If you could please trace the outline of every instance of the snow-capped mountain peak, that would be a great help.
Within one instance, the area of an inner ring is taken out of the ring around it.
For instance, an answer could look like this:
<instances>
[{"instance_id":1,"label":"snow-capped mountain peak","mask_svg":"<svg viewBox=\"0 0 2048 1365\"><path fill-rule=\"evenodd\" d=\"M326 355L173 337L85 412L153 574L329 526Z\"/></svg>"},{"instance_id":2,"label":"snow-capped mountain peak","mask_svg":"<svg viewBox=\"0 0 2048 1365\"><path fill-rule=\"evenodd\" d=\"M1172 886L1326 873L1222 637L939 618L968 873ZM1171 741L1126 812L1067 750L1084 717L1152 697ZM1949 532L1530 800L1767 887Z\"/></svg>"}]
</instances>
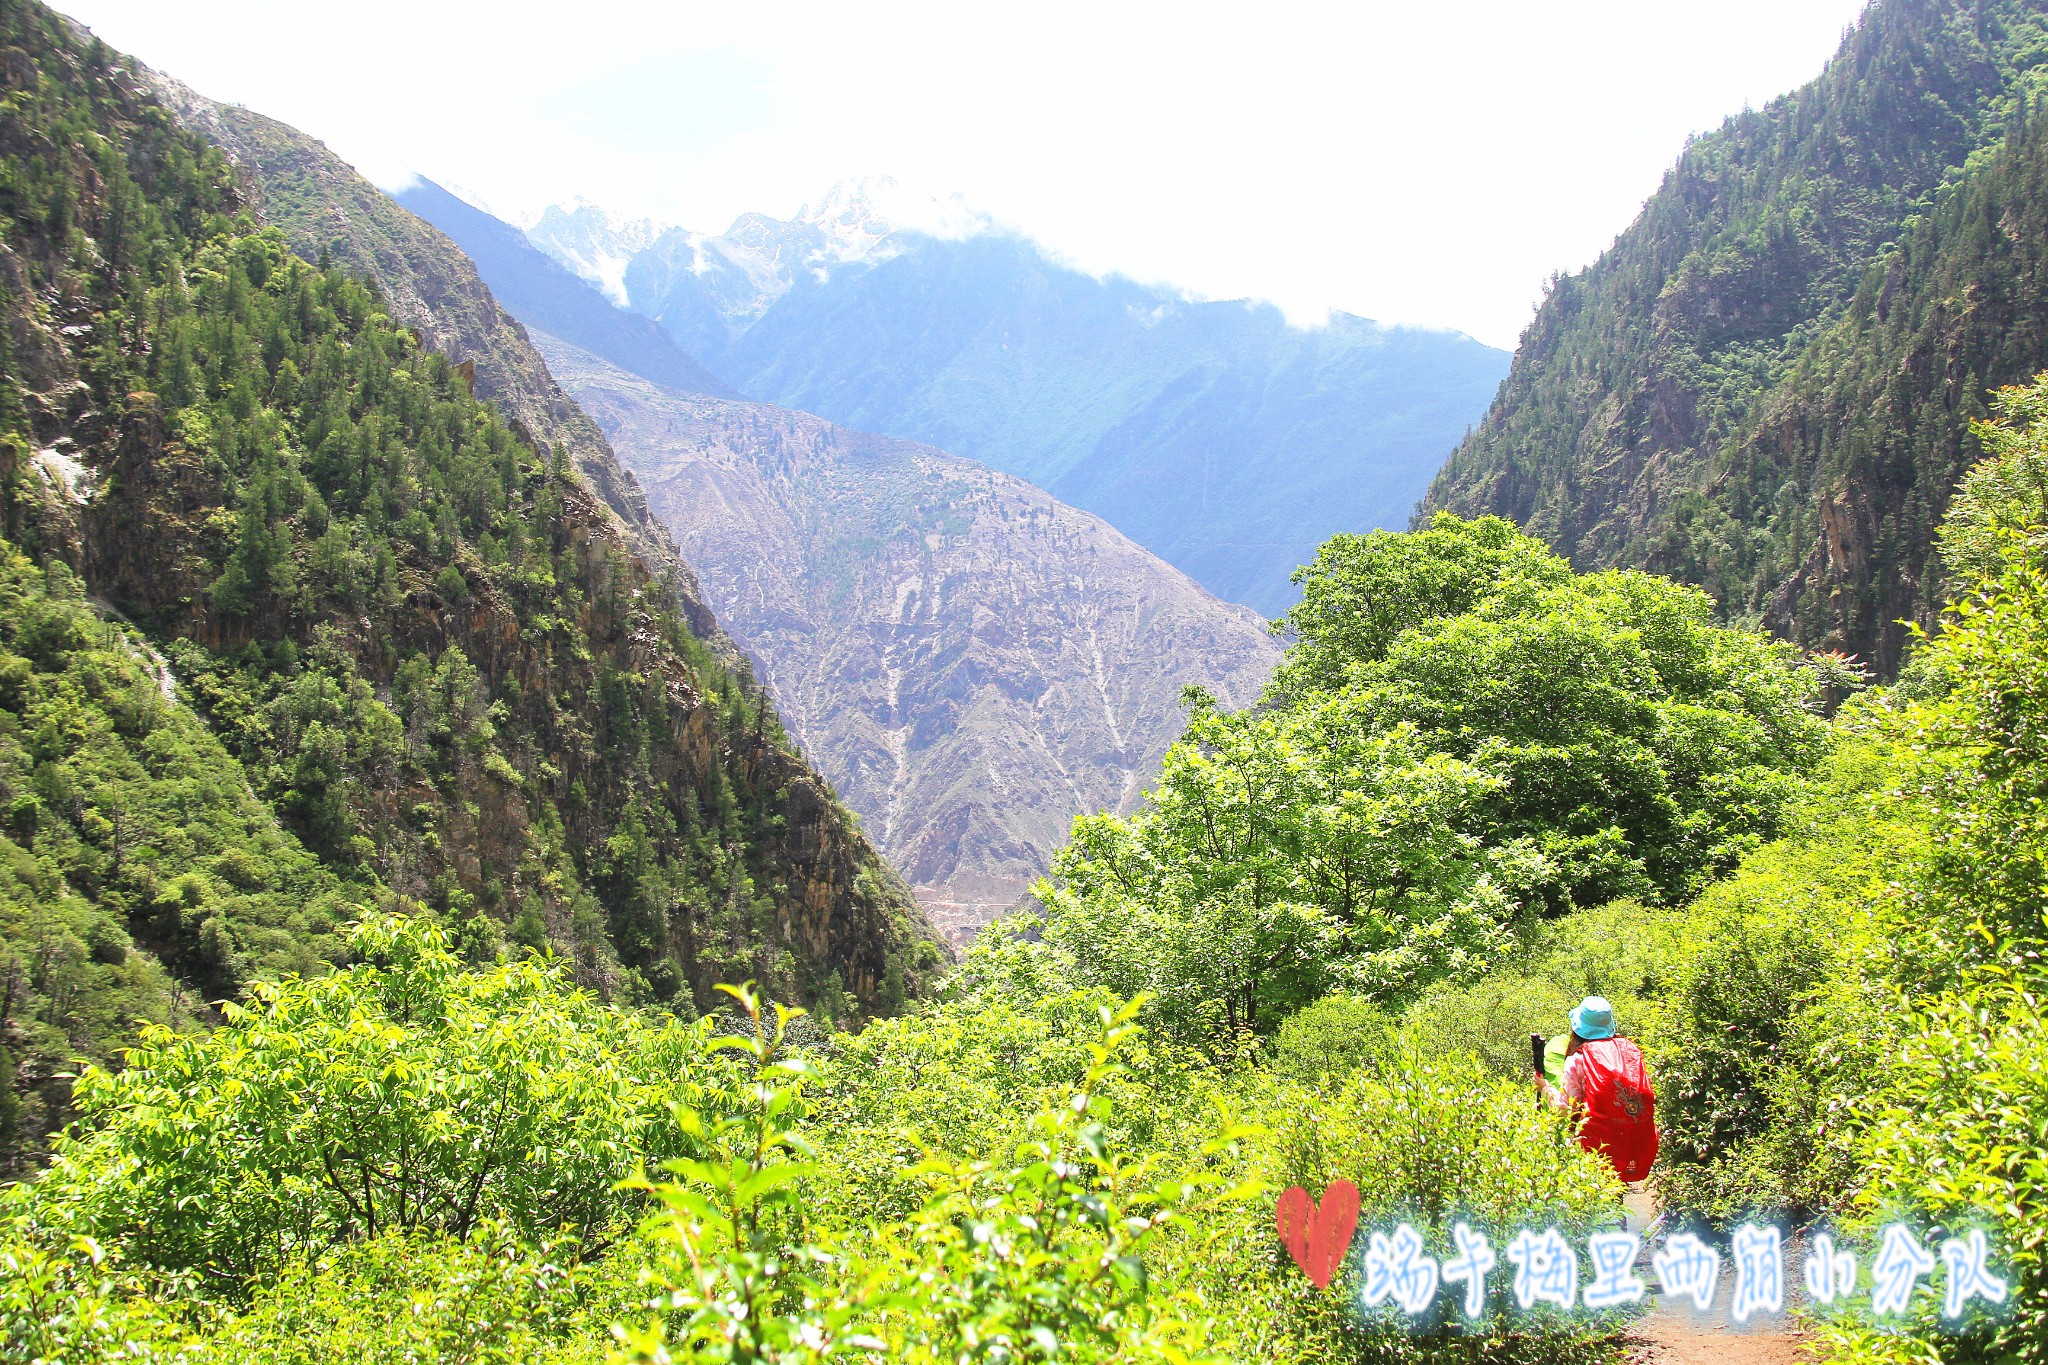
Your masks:
<instances>
[{"instance_id":1,"label":"snow-capped mountain peak","mask_svg":"<svg viewBox=\"0 0 2048 1365\"><path fill-rule=\"evenodd\" d=\"M903 254L920 241L963 238L997 229L991 217L971 209L959 195L944 199L907 189L891 177L872 177L839 183L787 220L746 212L718 235L660 226L649 219L626 219L582 198L548 208L525 232L535 245L623 306L640 307L644 298L667 295L683 277L729 326L742 330L801 283L822 285L843 271L864 271Z\"/></svg>"},{"instance_id":2,"label":"snow-capped mountain peak","mask_svg":"<svg viewBox=\"0 0 2048 1365\"><path fill-rule=\"evenodd\" d=\"M565 205L551 205L526 232L530 241L570 270L597 285L615 303L624 306L628 301L623 276L632 259L660 238L664 228L649 218L622 218L579 196Z\"/></svg>"},{"instance_id":3,"label":"snow-capped mountain peak","mask_svg":"<svg viewBox=\"0 0 2048 1365\"><path fill-rule=\"evenodd\" d=\"M892 177L880 176L837 183L814 205L806 205L792 222L814 227L822 236L821 253L832 262L882 260L902 249L898 234L911 233L954 240L992 229L990 217L970 208L959 194L943 199L904 187Z\"/></svg>"}]
</instances>

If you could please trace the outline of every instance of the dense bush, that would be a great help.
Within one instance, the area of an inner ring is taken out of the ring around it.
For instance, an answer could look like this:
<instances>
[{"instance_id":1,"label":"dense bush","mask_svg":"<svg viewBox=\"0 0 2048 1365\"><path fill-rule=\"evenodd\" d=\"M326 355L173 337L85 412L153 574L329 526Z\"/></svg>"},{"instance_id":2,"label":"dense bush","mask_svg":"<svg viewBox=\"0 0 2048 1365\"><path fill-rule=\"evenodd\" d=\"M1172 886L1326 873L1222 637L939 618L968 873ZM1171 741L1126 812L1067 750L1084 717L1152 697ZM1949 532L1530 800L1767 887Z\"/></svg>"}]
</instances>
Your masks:
<instances>
[{"instance_id":1,"label":"dense bush","mask_svg":"<svg viewBox=\"0 0 2048 1365\"><path fill-rule=\"evenodd\" d=\"M1529 1035L1536 1032L1552 1038L1569 1030L1568 1011L1589 994L1609 998L1623 1034L1640 1040L1655 1026L1655 1003L1664 997L1685 954L1692 923L1687 913L1622 902L1541 923L1518 951L1491 974L1469 985L1441 985L1418 998L1401 1016L1400 1031L1409 1046L1431 1056L1467 1052L1477 1056L1495 1076L1523 1080L1530 1074Z\"/></svg>"},{"instance_id":2,"label":"dense bush","mask_svg":"<svg viewBox=\"0 0 2048 1365\"><path fill-rule=\"evenodd\" d=\"M2048 1017L2037 980L2029 985L2018 973L1997 973L1966 992L1943 994L1920 1009L1880 1097L1883 1109L1857 1138L1856 1149L1861 1186L1852 1223L1866 1231L1897 1216L1951 1235L1972 1227L1986 1229L2011 1292L2010 1311L1977 1314L1963 1340L1937 1317L1935 1300L1915 1305L1912 1345L1893 1330L1870 1330L1848 1320L1830 1332L1838 1349L1856 1359L1919 1360L1929 1340L1941 1340L1943 1361L2040 1361L2048 1358Z\"/></svg>"},{"instance_id":3,"label":"dense bush","mask_svg":"<svg viewBox=\"0 0 2048 1365\"><path fill-rule=\"evenodd\" d=\"M1373 1072L1392 1064L1397 1053L1397 1017L1375 1002L1336 992L1294 1013L1280 1027L1271 1046L1271 1067L1275 1077L1308 1087L1340 1085L1355 1075Z\"/></svg>"},{"instance_id":4,"label":"dense bush","mask_svg":"<svg viewBox=\"0 0 2048 1365\"><path fill-rule=\"evenodd\" d=\"M617 1234L630 1215L613 1188L640 1167L683 1150L671 1106L703 1106L722 1079L704 1056L706 1025L650 1027L561 986L549 969L531 961L465 973L433 926L389 918L357 926L350 943L367 961L325 976L257 986L251 1005L228 1005L226 1023L209 1033L179 1034L151 1026L119 1072L88 1071L77 1084L81 1133L61 1141L40 1185L61 1227L121 1247L130 1263L196 1273L212 1292L232 1297L264 1275L338 1244L400 1232L463 1238L490 1224L531 1239L562 1234L588 1247Z\"/></svg>"},{"instance_id":5,"label":"dense bush","mask_svg":"<svg viewBox=\"0 0 2048 1365\"><path fill-rule=\"evenodd\" d=\"M912 1170L927 1151L940 1150L968 1160L1003 1163L1027 1137L1033 1116L1067 1102L1100 1040L1100 1012L1121 1002L1100 989L1067 993L993 995L875 1024L843 1042L811 1100L813 1125L830 1135L833 1165L813 1196L815 1205L855 1221L868 1217L907 1216L922 1203L922 1189ZM1193 1056L1134 1035L1123 1041L1119 1067L1099 1079L1099 1094L1114 1112L1104 1125L1119 1141L1156 1151L1185 1123L1200 1127L1218 1079Z\"/></svg>"},{"instance_id":6,"label":"dense bush","mask_svg":"<svg viewBox=\"0 0 2048 1365\"><path fill-rule=\"evenodd\" d=\"M487 1223L465 1238L394 1230L288 1264L277 1278L256 1284L244 1312L214 1319L197 1341L188 1337L162 1353L198 1363L226 1365L254 1359L281 1365L316 1365L345 1360L426 1361L486 1365L541 1365L602 1359L612 1323L641 1299L638 1258L626 1255L586 1261L577 1241L529 1240Z\"/></svg>"},{"instance_id":7,"label":"dense bush","mask_svg":"<svg viewBox=\"0 0 2048 1365\"><path fill-rule=\"evenodd\" d=\"M2048 867L2048 827L2041 814L2048 771L2048 583L2039 543L2048 514L2035 475L2048 442L2048 380L2000 402L2001 421L1982 433L1994 458L1971 477L1953 539L1957 566L1974 576L1898 690L1844 716L1853 738L1834 761L1802 830L1758 854L1696 909L1699 938L1673 983L1658 1038L1668 1159L1660 1187L1679 1208L1725 1219L1752 1208L1822 1211L1863 1232L1899 1216L1931 1229L1987 1222L2020 1306L1959 1340L1923 1311L1903 1331L1839 1324L1830 1340L1845 1359L2042 1359L2048 1336L2034 1307L2042 1295L2048 1094L2040 1088L2044 867Z\"/></svg>"},{"instance_id":8,"label":"dense bush","mask_svg":"<svg viewBox=\"0 0 2048 1365\"><path fill-rule=\"evenodd\" d=\"M1832 1206L1855 1177L1850 1137L1861 1097L1897 1040L1897 991L1888 974L1903 927L1895 879L1927 845L1927 827L1895 794L1900 762L1895 748L1867 731L1834 756L1803 812L1800 832L1751 856L1733 878L1708 892L1687 914L1687 943L1677 956L1646 1031L1665 1135L1658 1186L1668 1203L1721 1224L1749 1213L1811 1215Z\"/></svg>"},{"instance_id":9,"label":"dense bush","mask_svg":"<svg viewBox=\"0 0 2048 1365\"><path fill-rule=\"evenodd\" d=\"M1526 1084L1489 1076L1475 1059L1457 1054L1430 1056L1410 1051L1395 1058L1382 1074L1359 1074L1316 1095L1289 1084L1258 1084L1255 1110L1269 1136L1255 1148L1256 1169L1273 1191L1296 1183L1317 1194L1340 1176L1360 1186L1362 1201L1353 1253L1330 1292L1318 1292L1274 1244L1272 1200L1220 1229L1183 1271L1242 1339L1259 1341L1258 1358L1282 1362L1484 1360L1508 1362L1566 1362L1606 1360L1627 1317L1604 1321L1542 1309L1522 1314L1496 1278L1485 1318L1469 1324L1451 1306L1460 1289L1442 1285L1434 1313L1417 1326L1388 1313L1364 1314L1356 1302L1368 1235L1407 1220L1422 1233L1429 1256L1453 1258L1452 1224L1461 1220L1489 1234L1498 1256L1521 1226L1553 1226L1574 1240L1620 1221L1620 1188L1605 1163L1582 1152L1560 1117L1533 1104Z\"/></svg>"}]
</instances>

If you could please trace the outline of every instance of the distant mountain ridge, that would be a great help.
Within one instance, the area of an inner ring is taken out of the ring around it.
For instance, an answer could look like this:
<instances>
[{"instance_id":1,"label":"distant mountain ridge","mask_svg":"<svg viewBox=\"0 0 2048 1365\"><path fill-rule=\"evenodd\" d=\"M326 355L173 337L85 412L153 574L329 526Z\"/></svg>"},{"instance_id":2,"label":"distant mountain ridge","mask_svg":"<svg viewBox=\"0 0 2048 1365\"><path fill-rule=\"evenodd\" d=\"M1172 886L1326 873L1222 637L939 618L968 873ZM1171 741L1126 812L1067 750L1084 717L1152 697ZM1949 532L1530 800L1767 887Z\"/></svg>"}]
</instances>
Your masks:
<instances>
[{"instance_id":1,"label":"distant mountain ridge","mask_svg":"<svg viewBox=\"0 0 2048 1365\"><path fill-rule=\"evenodd\" d=\"M846 187L787 222L751 213L714 238L673 229L632 255L621 277L630 307L656 320L712 373L746 396L965 455L1027 480L1105 519L1221 596L1273 616L1293 600L1288 577L1329 534L1404 524L1442 458L1484 411L1506 371L1508 356L1460 334L1385 326L1339 313L1326 327L1293 327L1275 307L1245 301L1203 302L1116 276L1102 280L1061 264L1030 240L952 205L927 205L919 226L899 226L882 187ZM599 239L600 216L548 215L528 233L536 245L596 283L601 273L583 262L630 252L627 238Z\"/></svg>"},{"instance_id":2,"label":"distant mountain ridge","mask_svg":"<svg viewBox=\"0 0 2048 1365\"><path fill-rule=\"evenodd\" d=\"M530 256L533 249L523 233L430 180L420 180L392 194L395 200L431 223L461 223L465 250L485 276L503 281L493 292L514 316L546 312L557 335L673 390L724 397L739 396L680 348L664 330L644 317L626 311L590 289L582 276L562 266L549 270L499 269L505 260Z\"/></svg>"},{"instance_id":3,"label":"distant mountain ridge","mask_svg":"<svg viewBox=\"0 0 2048 1365\"><path fill-rule=\"evenodd\" d=\"M848 429L804 413L683 391L575 344L553 329L594 315L535 282L567 276L563 265L533 247L498 250L510 228L452 197L415 186L398 197L468 247L501 297L526 303L521 316L555 374L599 421L698 574L720 621L759 663L791 728L942 927L961 937L1020 899L1080 814L1132 808L1183 724L1181 687L1197 682L1232 706L1254 702L1280 653L1257 613L1219 600L1100 520L1009 476L937 449ZM612 325L624 334L647 319L619 313ZM592 283L571 282L600 304Z\"/></svg>"}]
</instances>

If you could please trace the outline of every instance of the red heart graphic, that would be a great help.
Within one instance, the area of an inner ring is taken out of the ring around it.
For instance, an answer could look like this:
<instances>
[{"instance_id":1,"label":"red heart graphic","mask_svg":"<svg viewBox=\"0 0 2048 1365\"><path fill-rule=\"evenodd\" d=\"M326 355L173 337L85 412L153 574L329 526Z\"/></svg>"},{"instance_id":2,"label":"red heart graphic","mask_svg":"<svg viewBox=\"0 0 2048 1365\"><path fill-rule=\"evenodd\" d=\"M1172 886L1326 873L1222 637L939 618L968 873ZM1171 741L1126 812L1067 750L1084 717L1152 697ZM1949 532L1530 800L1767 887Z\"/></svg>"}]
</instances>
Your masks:
<instances>
[{"instance_id":1,"label":"red heart graphic","mask_svg":"<svg viewBox=\"0 0 2048 1365\"><path fill-rule=\"evenodd\" d=\"M1327 1289L1341 1263L1355 1231L1360 1205L1359 1191L1352 1182L1339 1178L1328 1185L1319 1207L1301 1186L1290 1187L1280 1196L1276 1209L1276 1227L1296 1263L1319 1289Z\"/></svg>"}]
</instances>

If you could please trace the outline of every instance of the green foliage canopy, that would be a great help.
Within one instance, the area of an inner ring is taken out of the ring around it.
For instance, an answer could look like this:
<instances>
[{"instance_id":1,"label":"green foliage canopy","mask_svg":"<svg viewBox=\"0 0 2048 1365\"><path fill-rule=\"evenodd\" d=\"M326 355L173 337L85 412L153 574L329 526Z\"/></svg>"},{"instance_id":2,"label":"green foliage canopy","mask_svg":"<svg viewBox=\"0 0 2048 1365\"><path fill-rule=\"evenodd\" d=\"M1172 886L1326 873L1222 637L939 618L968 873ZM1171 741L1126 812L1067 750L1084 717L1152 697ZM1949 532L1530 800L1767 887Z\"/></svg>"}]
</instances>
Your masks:
<instances>
[{"instance_id":1,"label":"green foliage canopy","mask_svg":"<svg viewBox=\"0 0 2048 1365\"><path fill-rule=\"evenodd\" d=\"M1264 705L1228 715L1197 694L1186 735L1168 754L1148 805L1133 817L1084 816L1043 887L1045 947L1081 981L1153 996L1155 1015L1176 1038L1214 1038L1273 1029L1286 1014L1334 988L1398 1003L1435 981L1473 979L1501 960L1536 916L1631 896L1648 904L1680 904L1778 829L1807 769L1827 750L1820 675L1788 647L1714 622L1712 604L1700 593L1639 573L1574 574L1536 543L1493 518L1466 523L1444 513L1424 532L1339 539L1304 574L1300 633Z\"/></svg>"}]
</instances>

